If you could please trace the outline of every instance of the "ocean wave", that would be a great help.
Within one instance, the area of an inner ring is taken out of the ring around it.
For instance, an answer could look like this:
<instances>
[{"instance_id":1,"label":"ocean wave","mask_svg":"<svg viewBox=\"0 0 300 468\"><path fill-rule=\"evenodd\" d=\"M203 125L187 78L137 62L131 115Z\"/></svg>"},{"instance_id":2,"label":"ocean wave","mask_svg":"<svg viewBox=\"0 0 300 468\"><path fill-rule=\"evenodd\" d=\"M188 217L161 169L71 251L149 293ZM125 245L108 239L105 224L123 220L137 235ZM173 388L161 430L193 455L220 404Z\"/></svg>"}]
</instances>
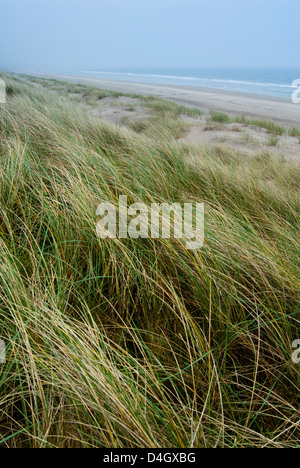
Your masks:
<instances>
[{"instance_id":1,"label":"ocean wave","mask_svg":"<svg viewBox=\"0 0 300 468\"><path fill-rule=\"evenodd\" d=\"M230 80L214 78L193 77L189 76L167 75L151 73L146 74L129 72L117 72L99 71L83 70L82 72L108 76L118 76L135 77L152 78L169 79L183 81L181 80L187 81L213 83L218 83L240 85L250 86L271 87L294 89L295 88L291 83L290 85L286 84L263 82L246 81L238 80Z\"/></svg>"}]
</instances>

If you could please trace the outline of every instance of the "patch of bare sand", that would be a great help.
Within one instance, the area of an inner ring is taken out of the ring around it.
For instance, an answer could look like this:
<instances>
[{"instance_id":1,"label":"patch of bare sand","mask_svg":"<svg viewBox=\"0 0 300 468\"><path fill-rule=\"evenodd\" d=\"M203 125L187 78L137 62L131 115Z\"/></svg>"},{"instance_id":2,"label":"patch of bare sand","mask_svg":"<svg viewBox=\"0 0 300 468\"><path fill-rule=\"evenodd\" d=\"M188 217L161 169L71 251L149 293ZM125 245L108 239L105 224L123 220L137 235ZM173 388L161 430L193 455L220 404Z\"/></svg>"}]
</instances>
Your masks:
<instances>
[{"instance_id":1,"label":"patch of bare sand","mask_svg":"<svg viewBox=\"0 0 300 468\"><path fill-rule=\"evenodd\" d=\"M205 118L197 119L186 118L184 119L190 126L189 130L186 135L178 140L184 143L189 143L195 145L217 145L222 144L228 147L232 150L252 156L259 154L266 153L287 159L300 161L300 149L299 138L286 135L278 136L273 136L265 129L249 125L234 123L229 124L207 123Z\"/></svg>"},{"instance_id":2,"label":"patch of bare sand","mask_svg":"<svg viewBox=\"0 0 300 468\"><path fill-rule=\"evenodd\" d=\"M89 114L99 118L110 123L117 125L121 125L125 124L129 122L135 122L143 119L149 117L149 115L146 109L140 105L139 99L132 98L124 96L119 97L108 97L100 100L99 103L100 107L96 109L89 111Z\"/></svg>"}]
</instances>

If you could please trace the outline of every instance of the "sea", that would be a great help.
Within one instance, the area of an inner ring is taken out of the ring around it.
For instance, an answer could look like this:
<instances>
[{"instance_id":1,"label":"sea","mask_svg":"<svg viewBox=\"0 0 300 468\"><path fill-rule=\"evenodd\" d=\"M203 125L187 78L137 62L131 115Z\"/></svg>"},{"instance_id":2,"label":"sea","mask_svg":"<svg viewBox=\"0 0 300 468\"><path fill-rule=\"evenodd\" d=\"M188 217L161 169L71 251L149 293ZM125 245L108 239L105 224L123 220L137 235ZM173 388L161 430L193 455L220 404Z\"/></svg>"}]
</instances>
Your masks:
<instances>
[{"instance_id":1,"label":"sea","mask_svg":"<svg viewBox=\"0 0 300 468\"><path fill-rule=\"evenodd\" d=\"M293 84L295 80L300 80L300 69L263 69L217 68L141 68L137 69L124 69L84 70L76 71L77 75L92 77L106 80L127 81L143 83L198 87L216 89L228 91L277 97L277 98L290 99L297 86Z\"/></svg>"}]
</instances>

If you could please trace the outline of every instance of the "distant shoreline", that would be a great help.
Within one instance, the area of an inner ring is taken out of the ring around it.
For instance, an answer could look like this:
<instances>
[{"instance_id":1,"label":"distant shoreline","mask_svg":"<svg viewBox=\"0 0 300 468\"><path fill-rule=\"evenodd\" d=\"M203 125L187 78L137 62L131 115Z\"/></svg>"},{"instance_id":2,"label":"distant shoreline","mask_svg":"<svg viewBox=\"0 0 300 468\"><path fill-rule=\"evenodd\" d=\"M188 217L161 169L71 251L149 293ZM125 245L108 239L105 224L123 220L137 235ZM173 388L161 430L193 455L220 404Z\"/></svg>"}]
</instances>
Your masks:
<instances>
[{"instance_id":1,"label":"distant shoreline","mask_svg":"<svg viewBox=\"0 0 300 468\"><path fill-rule=\"evenodd\" d=\"M247 117L273 120L287 126L300 126L300 104L297 105L284 98L274 97L252 94L206 88L188 86L153 84L124 81L109 80L79 76L58 74L49 74L39 73L35 76L52 79L56 79L73 83L79 83L104 89L133 94L150 95L172 100L177 103L192 107L198 108L204 111L215 110L233 115L238 114L242 114Z\"/></svg>"}]
</instances>

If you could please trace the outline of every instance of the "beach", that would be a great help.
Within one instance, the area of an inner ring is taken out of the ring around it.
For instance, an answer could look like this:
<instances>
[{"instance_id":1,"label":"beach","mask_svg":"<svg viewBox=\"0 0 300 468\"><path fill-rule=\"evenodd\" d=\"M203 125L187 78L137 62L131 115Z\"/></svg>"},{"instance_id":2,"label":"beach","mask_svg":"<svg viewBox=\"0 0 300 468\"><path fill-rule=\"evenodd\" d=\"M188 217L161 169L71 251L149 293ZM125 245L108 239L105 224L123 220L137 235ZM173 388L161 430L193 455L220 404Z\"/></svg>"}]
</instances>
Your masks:
<instances>
[{"instance_id":1,"label":"beach","mask_svg":"<svg viewBox=\"0 0 300 468\"><path fill-rule=\"evenodd\" d=\"M49 75L45 77L71 83L75 86L87 85L109 92L125 93L132 96L109 97L95 101L95 107L88 112L101 120L119 126L123 126L129 123L143 126L145 121L151 120L151 113L145 104L145 100L147 96L173 102L188 109L195 109L200 115L190 116L182 114L181 118L186 128L177 139L179 143L213 147L220 144L239 153L241 157L266 153L277 157L296 161L300 161L299 128L299 120L300 106L282 98L195 87L154 84L123 81L114 81L66 75ZM158 118L158 123L162 126L162 121Z\"/></svg>"},{"instance_id":2,"label":"beach","mask_svg":"<svg viewBox=\"0 0 300 468\"><path fill-rule=\"evenodd\" d=\"M66 81L73 83L78 83L118 92L154 96L171 100L179 104L200 109L204 112L214 110L227 113L230 115L242 114L249 118L270 119L280 123L286 126L300 126L300 105L293 104L292 99L290 101L285 99L251 94L246 94L205 88L182 86L150 84L131 82L105 80L93 78L59 74L39 74L38 76Z\"/></svg>"}]
</instances>

